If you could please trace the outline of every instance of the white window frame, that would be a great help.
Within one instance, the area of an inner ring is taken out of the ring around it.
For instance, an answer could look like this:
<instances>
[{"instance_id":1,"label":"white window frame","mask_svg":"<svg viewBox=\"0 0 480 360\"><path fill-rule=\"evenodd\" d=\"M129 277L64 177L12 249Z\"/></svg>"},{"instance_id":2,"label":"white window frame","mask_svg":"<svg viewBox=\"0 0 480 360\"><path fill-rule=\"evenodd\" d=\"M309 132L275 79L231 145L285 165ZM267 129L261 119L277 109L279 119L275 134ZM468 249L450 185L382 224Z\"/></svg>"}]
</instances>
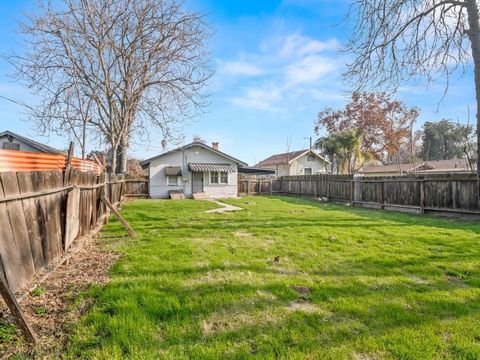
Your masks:
<instances>
[{"instance_id":1,"label":"white window frame","mask_svg":"<svg viewBox=\"0 0 480 360\"><path fill-rule=\"evenodd\" d=\"M304 175L313 175L313 169L310 167L305 167L304 170ZM310 170L310 174L306 174L306 170L308 169Z\"/></svg>"},{"instance_id":2,"label":"white window frame","mask_svg":"<svg viewBox=\"0 0 480 360\"><path fill-rule=\"evenodd\" d=\"M221 185L228 185L229 177L228 172L215 171L211 171L210 174L210 184ZM222 173L225 173L226 175L226 182L222 182ZM215 173L216 175L216 181L213 181L214 175Z\"/></svg>"},{"instance_id":3,"label":"white window frame","mask_svg":"<svg viewBox=\"0 0 480 360\"><path fill-rule=\"evenodd\" d=\"M307 162L315 162L316 159L314 158L316 158L314 154L307 154Z\"/></svg>"},{"instance_id":4,"label":"white window frame","mask_svg":"<svg viewBox=\"0 0 480 360\"><path fill-rule=\"evenodd\" d=\"M167 186L179 186L179 180L180 176L167 176ZM176 182L174 183L170 182L171 178L175 178Z\"/></svg>"},{"instance_id":5,"label":"white window frame","mask_svg":"<svg viewBox=\"0 0 480 360\"><path fill-rule=\"evenodd\" d=\"M219 172L219 178L220 184L225 185L227 185L229 181L229 173L227 172ZM226 180L224 183L222 180L222 174L226 174Z\"/></svg>"}]
</instances>

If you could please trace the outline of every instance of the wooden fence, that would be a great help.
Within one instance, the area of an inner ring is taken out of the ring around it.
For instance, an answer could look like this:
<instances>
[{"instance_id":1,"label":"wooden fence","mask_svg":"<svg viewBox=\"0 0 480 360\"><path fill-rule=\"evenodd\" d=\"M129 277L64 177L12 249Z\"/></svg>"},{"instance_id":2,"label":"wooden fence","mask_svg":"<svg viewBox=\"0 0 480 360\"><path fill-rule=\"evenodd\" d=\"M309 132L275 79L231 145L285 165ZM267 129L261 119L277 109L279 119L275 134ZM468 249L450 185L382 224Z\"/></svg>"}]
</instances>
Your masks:
<instances>
[{"instance_id":1,"label":"wooden fence","mask_svg":"<svg viewBox=\"0 0 480 360\"><path fill-rule=\"evenodd\" d=\"M125 179L125 197L129 197L133 198L140 197L148 197L149 195L149 180L147 179Z\"/></svg>"},{"instance_id":2,"label":"wooden fence","mask_svg":"<svg viewBox=\"0 0 480 360\"><path fill-rule=\"evenodd\" d=\"M271 180L238 180L238 192L240 195L253 194L251 195L271 194L272 186Z\"/></svg>"},{"instance_id":3,"label":"wooden fence","mask_svg":"<svg viewBox=\"0 0 480 360\"><path fill-rule=\"evenodd\" d=\"M303 196L310 195L316 197L324 197L329 200L338 201L350 201L352 182L353 177L349 175L334 175L319 174L315 175L295 176L289 176L281 177L272 181L272 193L277 193L294 194L298 196Z\"/></svg>"},{"instance_id":4,"label":"wooden fence","mask_svg":"<svg viewBox=\"0 0 480 360\"><path fill-rule=\"evenodd\" d=\"M64 170L4 172L0 173L0 268L11 290L16 292L24 286L37 274L60 258L68 249L74 240L87 234L104 220L107 210L101 199L102 194L113 204L119 204L126 190L125 181L114 177L108 179L105 174L98 175L92 172L81 172L71 166Z\"/></svg>"},{"instance_id":5,"label":"wooden fence","mask_svg":"<svg viewBox=\"0 0 480 360\"><path fill-rule=\"evenodd\" d=\"M332 175L321 174L306 176L286 176L267 181L243 180L239 182L239 194L265 194L274 193L325 198L326 201L334 201L350 203L350 205L380 209L422 213L427 212L440 212L446 214L465 214L480 215L480 182L475 174L453 174L391 177L354 177L350 175Z\"/></svg>"}]
</instances>

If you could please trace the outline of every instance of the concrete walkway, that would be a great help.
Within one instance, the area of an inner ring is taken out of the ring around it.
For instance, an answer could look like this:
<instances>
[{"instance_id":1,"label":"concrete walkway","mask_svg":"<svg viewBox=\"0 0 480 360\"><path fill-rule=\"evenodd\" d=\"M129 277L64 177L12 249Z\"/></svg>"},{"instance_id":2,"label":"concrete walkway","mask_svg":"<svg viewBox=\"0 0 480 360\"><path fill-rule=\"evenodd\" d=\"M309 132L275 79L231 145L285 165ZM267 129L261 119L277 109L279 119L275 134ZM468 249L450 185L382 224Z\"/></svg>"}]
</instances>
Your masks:
<instances>
[{"instance_id":1,"label":"concrete walkway","mask_svg":"<svg viewBox=\"0 0 480 360\"><path fill-rule=\"evenodd\" d=\"M206 213L223 213L231 211L234 211L243 210L242 208L232 205L224 203L220 201L216 200L208 200L220 206L222 207L220 208L208 210L207 209Z\"/></svg>"}]
</instances>

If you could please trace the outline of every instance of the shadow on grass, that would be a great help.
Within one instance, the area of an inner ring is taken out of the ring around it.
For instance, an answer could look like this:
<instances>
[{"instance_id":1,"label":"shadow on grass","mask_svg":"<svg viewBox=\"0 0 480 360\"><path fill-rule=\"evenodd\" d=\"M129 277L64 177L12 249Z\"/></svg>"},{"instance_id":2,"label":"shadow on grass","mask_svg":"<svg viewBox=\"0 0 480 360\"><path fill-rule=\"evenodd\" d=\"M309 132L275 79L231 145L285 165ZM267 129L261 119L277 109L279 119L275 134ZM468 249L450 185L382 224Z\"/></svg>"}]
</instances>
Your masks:
<instances>
[{"instance_id":1,"label":"shadow on grass","mask_svg":"<svg viewBox=\"0 0 480 360\"><path fill-rule=\"evenodd\" d=\"M422 225L431 226L439 228L452 229L459 229L466 228L470 231L480 234L480 225L478 220L467 220L460 218L453 218L437 216L429 214L411 214L399 212L356 207L351 207L346 205L330 203L321 203L316 200L308 198L301 198L289 196L271 196L271 198L294 205L300 205L325 210L333 210L344 211L348 213L360 216L369 220L373 217L376 220L383 220L396 222L408 225Z\"/></svg>"}]
</instances>

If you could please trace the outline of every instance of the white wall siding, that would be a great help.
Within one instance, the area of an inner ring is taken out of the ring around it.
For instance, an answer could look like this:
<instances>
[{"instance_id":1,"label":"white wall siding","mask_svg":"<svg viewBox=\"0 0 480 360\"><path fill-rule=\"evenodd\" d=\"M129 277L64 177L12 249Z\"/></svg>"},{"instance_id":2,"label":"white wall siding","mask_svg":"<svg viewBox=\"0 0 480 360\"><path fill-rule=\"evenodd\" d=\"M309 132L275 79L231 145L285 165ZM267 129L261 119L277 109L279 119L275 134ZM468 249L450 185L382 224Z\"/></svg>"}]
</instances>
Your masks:
<instances>
[{"instance_id":1,"label":"white wall siding","mask_svg":"<svg viewBox=\"0 0 480 360\"><path fill-rule=\"evenodd\" d=\"M216 198L220 198L237 197L238 180L237 172L232 172L228 174L228 184L210 184L210 173L206 173L207 177L207 180L205 184L205 194L209 197ZM237 165L233 163L229 163L234 167L237 171Z\"/></svg>"},{"instance_id":2,"label":"white wall siding","mask_svg":"<svg viewBox=\"0 0 480 360\"><path fill-rule=\"evenodd\" d=\"M150 196L153 198L169 198L169 191L174 190L183 190L187 196L191 195L191 186L188 194L186 190L184 178L188 176L188 172L182 163L182 152L175 152L158 159L154 160L150 163L149 176ZM171 186L167 184L167 178L165 174L165 168L168 166L182 166L182 177L179 182L179 186Z\"/></svg>"}]
</instances>

